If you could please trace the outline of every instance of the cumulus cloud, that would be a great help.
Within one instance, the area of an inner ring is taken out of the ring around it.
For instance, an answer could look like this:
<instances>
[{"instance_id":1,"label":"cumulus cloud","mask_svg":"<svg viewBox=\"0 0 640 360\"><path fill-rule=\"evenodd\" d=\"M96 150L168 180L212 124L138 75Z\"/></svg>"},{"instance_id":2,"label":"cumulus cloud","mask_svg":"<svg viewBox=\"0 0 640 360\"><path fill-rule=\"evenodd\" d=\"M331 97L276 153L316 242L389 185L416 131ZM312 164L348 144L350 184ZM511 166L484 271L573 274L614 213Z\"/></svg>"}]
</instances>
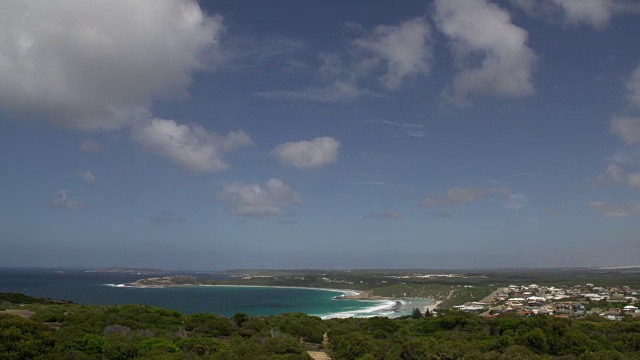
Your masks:
<instances>
[{"instance_id":1,"label":"cumulus cloud","mask_svg":"<svg viewBox=\"0 0 640 360\"><path fill-rule=\"evenodd\" d=\"M243 217L258 218L270 217L282 215L288 207L302 203L300 197L285 183L279 179L271 178L264 185L256 184L248 184L237 182L224 185L222 190L218 194L219 199L225 203L233 214Z\"/></svg>"},{"instance_id":2,"label":"cumulus cloud","mask_svg":"<svg viewBox=\"0 0 640 360\"><path fill-rule=\"evenodd\" d=\"M328 165L336 161L339 153L339 149L341 145L339 141L331 137L319 137L309 141L290 142L279 145L272 150L272 154L284 165L296 167L302 169L306 169Z\"/></svg>"},{"instance_id":3,"label":"cumulus cloud","mask_svg":"<svg viewBox=\"0 0 640 360\"><path fill-rule=\"evenodd\" d=\"M422 75L428 75L433 61L431 34L430 27L424 18L420 17L405 21L397 25L380 25L376 27L369 33L352 41L353 46L364 52L363 56L369 67L374 64L384 67L383 73L379 78L380 83L389 90L397 90L407 78Z\"/></svg>"},{"instance_id":4,"label":"cumulus cloud","mask_svg":"<svg viewBox=\"0 0 640 360\"><path fill-rule=\"evenodd\" d=\"M83 180L88 184L92 185L95 184L96 180L96 178L92 172L87 170L83 171L81 171L76 173L76 176L80 177Z\"/></svg>"},{"instance_id":5,"label":"cumulus cloud","mask_svg":"<svg viewBox=\"0 0 640 360\"><path fill-rule=\"evenodd\" d=\"M610 23L612 17L616 15L640 14L640 4L635 0L511 0L512 3L522 9L529 15L549 21L572 26L586 25L601 29Z\"/></svg>"},{"instance_id":6,"label":"cumulus cloud","mask_svg":"<svg viewBox=\"0 0 640 360\"><path fill-rule=\"evenodd\" d=\"M634 203L612 203L601 201L597 201L590 204L589 205L590 208L597 211L601 213L606 217L611 217L618 218L627 217L631 215L636 215L640 214L640 202Z\"/></svg>"},{"instance_id":7,"label":"cumulus cloud","mask_svg":"<svg viewBox=\"0 0 640 360\"><path fill-rule=\"evenodd\" d=\"M607 167L606 171L600 175L596 178L596 182L600 184L605 184L610 183L626 185L627 186L640 188L640 173L628 173L619 165L614 163L610 163Z\"/></svg>"},{"instance_id":8,"label":"cumulus cloud","mask_svg":"<svg viewBox=\"0 0 640 360\"><path fill-rule=\"evenodd\" d=\"M455 187L448 190L446 194L442 196L428 197L422 202L425 207L450 206L471 203L472 203L482 199L491 198L496 198L506 200L511 200L513 193L509 188L502 186L497 187ZM518 201L517 197L514 201Z\"/></svg>"},{"instance_id":9,"label":"cumulus cloud","mask_svg":"<svg viewBox=\"0 0 640 360\"><path fill-rule=\"evenodd\" d=\"M604 174L601 174L597 179L604 182L610 182L618 183L625 182L626 175L621 167L612 163L608 165L608 166Z\"/></svg>"},{"instance_id":10,"label":"cumulus cloud","mask_svg":"<svg viewBox=\"0 0 640 360\"><path fill-rule=\"evenodd\" d=\"M88 209L88 204L73 200L69 197L66 190L58 190L55 196L51 197L48 202L50 207L55 208L66 210L83 210Z\"/></svg>"},{"instance_id":11,"label":"cumulus cloud","mask_svg":"<svg viewBox=\"0 0 640 360\"><path fill-rule=\"evenodd\" d=\"M248 146L253 144L249 136L241 131L230 132L225 135L219 135L195 124L179 124L172 120L154 118L132 127L132 138L149 151L159 155L189 170L199 172L220 171L230 167L224 160L224 155L230 151L239 147Z\"/></svg>"},{"instance_id":12,"label":"cumulus cloud","mask_svg":"<svg viewBox=\"0 0 640 360\"><path fill-rule=\"evenodd\" d=\"M186 218L172 211L163 211L155 215L152 219L152 221L159 224L177 224L182 223L186 221Z\"/></svg>"},{"instance_id":13,"label":"cumulus cloud","mask_svg":"<svg viewBox=\"0 0 640 360\"><path fill-rule=\"evenodd\" d=\"M407 20L395 25L380 25L367 32L358 25L350 24L361 33L349 42L349 49L340 53L322 54L318 57L320 64L315 72L321 84L297 90L281 90L256 92L255 95L267 98L327 102L352 102L363 96L380 96L379 92L373 89L368 82L372 78L376 78L378 86L387 91L395 91L414 78L428 75L433 61L433 41L430 27L425 18L420 17Z\"/></svg>"},{"instance_id":14,"label":"cumulus cloud","mask_svg":"<svg viewBox=\"0 0 640 360\"><path fill-rule=\"evenodd\" d=\"M632 144L640 142L640 117L616 117L612 119L610 128L613 133L629 144Z\"/></svg>"},{"instance_id":15,"label":"cumulus cloud","mask_svg":"<svg viewBox=\"0 0 640 360\"><path fill-rule=\"evenodd\" d=\"M101 144L94 140L90 139L86 139L81 142L81 143L79 147L80 150L84 152L93 153L99 153L103 151L103 147Z\"/></svg>"},{"instance_id":16,"label":"cumulus cloud","mask_svg":"<svg viewBox=\"0 0 640 360\"><path fill-rule=\"evenodd\" d=\"M456 76L450 89L452 100L459 104L466 104L470 95L491 95L501 97L521 97L533 94L535 90L531 78L536 59L535 53L527 45L528 32L513 24L509 14L498 6L483 0L436 0L434 20L438 29L451 40L451 45L457 64L461 69Z\"/></svg>"},{"instance_id":17,"label":"cumulus cloud","mask_svg":"<svg viewBox=\"0 0 640 360\"><path fill-rule=\"evenodd\" d=\"M183 97L195 71L205 66L203 59L213 53L225 28L221 16L204 14L195 0L130 0L89 2L81 0L71 0L64 3L45 1L2 1L0 7L0 109L19 118L38 119L71 128L90 131L118 129L137 119L149 117L152 99Z\"/></svg>"},{"instance_id":18,"label":"cumulus cloud","mask_svg":"<svg viewBox=\"0 0 640 360\"><path fill-rule=\"evenodd\" d=\"M553 3L561 7L565 15L568 22L574 24L580 24L582 23L594 26L600 28L605 26L609 21L612 15L613 5L613 0L552 0Z\"/></svg>"}]
</instances>

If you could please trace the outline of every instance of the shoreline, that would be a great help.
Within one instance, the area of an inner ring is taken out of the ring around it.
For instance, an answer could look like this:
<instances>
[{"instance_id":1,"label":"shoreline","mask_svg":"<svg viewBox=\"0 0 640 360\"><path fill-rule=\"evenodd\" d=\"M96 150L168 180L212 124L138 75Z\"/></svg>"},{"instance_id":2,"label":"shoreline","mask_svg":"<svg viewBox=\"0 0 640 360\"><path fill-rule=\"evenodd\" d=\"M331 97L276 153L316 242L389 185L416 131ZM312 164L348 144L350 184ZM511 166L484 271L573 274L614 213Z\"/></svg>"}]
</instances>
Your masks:
<instances>
[{"instance_id":1,"label":"shoreline","mask_svg":"<svg viewBox=\"0 0 640 360\"><path fill-rule=\"evenodd\" d=\"M371 303L362 309L357 309L320 314L314 314L310 313L308 315L317 316L323 319L359 317L370 317L379 316L392 318L409 315L414 306L405 307L414 302L419 302L416 307L425 313L428 308L431 312L442 302L431 298L396 298L372 296L369 291L362 290L323 288L316 287L286 286L278 285L274 286L264 285L219 284L211 285L204 284L145 286L122 284L102 284L108 286L122 288L153 288L198 287L217 287L240 288L266 288L297 289L323 291L341 294L340 297L334 297L333 300L352 300ZM401 303L402 311L393 308L399 303ZM423 303L427 302L431 303L427 305ZM363 293L367 295L362 296Z\"/></svg>"},{"instance_id":2,"label":"shoreline","mask_svg":"<svg viewBox=\"0 0 640 360\"><path fill-rule=\"evenodd\" d=\"M429 310L431 312L432 312L437 309L440 304L443 303L443 300L433 300L434 302L434 304L425 306L423 306L423 312L426 312L424 311Z\"/></svg>"},{"instance_id":3,"label":"shoreline","mask_svg":"<svg viewBox=\"0 0 640 360\"><path fill-rule=\"evenodd\" d=\"M123 284L101 284L108 286L122 288L163 288L186 287L218 287L263 288L303 289L327 291L331 292L342 293L343 298L337 299L370 301L383 301L387 300L402 301L418 300L423 301L431 301L436 303L435 306L436 306L443 302L432 298L400 298L371 295L371 290L362 290L344 289L328 288L314 287L296 286L274 285L253 285L231 284L195 284L173 285L131 285L128 283Z\"/></svg>"},{"instance_id":4,"label":"shoreline","mask_svg":"<svg viewBox=\"0 0 640 360\"><path fill-rule=\"evenodd\" d=\"M349 300L372 301L409 301L414 300L435 302L434 304L425 306L424 308L434 306L428 309L431 311L444 301L429 298L399 298L370 295L371 290L361 290L343 289L327 288L313 287L295 286L273 285L253 285L231 284L195 284L173 285L140 285L118 284L102 284L107 286L123 288L163 288L186 287L229 287L252 288L272 288L295 289L304 289L325 291L341 293L343 297L335 300ZM362 294L366 294L366 296L362 296Z\"/></svg>"},{"instance_id":5,"label":"shoreline","mask_svg":"<svg viewBox=\"0 0 640 360\"><path fill-rule=\"evenodd\" d=\"M221 285L194 285L197 286L205 286L228 287L238 287L271 288L297 289L305 289L327 291L341 293L347 296L356 296L362 293L359 291L348 289L339 289L323 288L313 287L291 286L283 286L279 285L275 286L263 285L225 285L219 284ZM346 293L355 294L353 295L349 295Z\"/></svg>"},{"instance_id":6,"label":"shoreline","mask_svg":"<svg viewBox=\"0 0 640 360\"><path fill-rule=\"evenodd\" d=\"M277 285L273 286L267 285L254 285L228 284L196 284L174 285L154 285L146 286L123 284L103 284L103 285L120 288L163 288L186 287L229 287L252 288L272 288L295 289L304 289L325 291L341 293L345 296L356 297L360 295L363 291L360 291L348 289L341 289L323 288L313 287L291 286L287 286ZM393 299L381 298L371 298L373 299L361 298L356 299L354 297L353 300L391 300Z\"/></svg>"}]
</instances>

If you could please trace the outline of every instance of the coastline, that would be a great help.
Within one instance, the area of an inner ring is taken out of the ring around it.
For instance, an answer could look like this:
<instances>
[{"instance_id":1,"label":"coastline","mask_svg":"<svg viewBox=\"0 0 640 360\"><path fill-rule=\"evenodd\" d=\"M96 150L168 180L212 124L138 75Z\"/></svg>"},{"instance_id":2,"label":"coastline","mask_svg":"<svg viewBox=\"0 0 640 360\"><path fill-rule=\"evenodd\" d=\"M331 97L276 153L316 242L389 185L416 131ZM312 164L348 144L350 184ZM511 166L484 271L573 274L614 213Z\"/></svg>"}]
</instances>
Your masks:
<instances>
[{"instance_id":1,"label":"coastline","mask_svg":"<svg viewBox=\"0 0 640 360\"><path fill-rule=\"evenodd\" d=\"M412 310L416 307L421 309L424 313L428 308L431 312L442 302L429 298L415 298L411 299L401 298L394 298L375 296L371 295L369 291L361 291L349 289L322 288L316 287L290 286L283 286L279 285L273 286L266 285L216 284L215 285L203 284L165 285L153 285L149 286L124 284L104 284L102 285L120 288L142 288L155 289L185 287L192 287L196 288L200 287L237 288L271 288L312 290L329 292L337 294L342 294L332 298L337 301L346 300L351 300L369 303L366 307L326 313L309 313L309 315L318 316L324 319L339 318L362 317L372 317L379 316L392 318L410 315Z\"/></svg>"},{"instance_id":2,"label":"coastline","mask_svg":"<svg viewBox=\"0 0 640 360\"><path fill-rule=\"evenodd\" d=\"M317 290L341 293L345 296L353 297L361 295L362 291L347 289L319 288L317 287L289 286L284 286L278 285L274 286L266 285L251 285L229 284L196 284L174 285L152 285L148 286L144 285L114 284L102 284L108 286L122 288L162 288L185 287L229 287L252 288L272 288L295 289L304 289ZM388 300L386 299L379 299L375 298L369 299L362 298L353 300Z\"/></svg>"},{"instance_id":3,"label":"coastline","mask_svg":"<svg viewBox=\"0 0 640 360\"><path fill-rule=\"evenodd\" d=\"M434 300L434 304L430 305L423 306L422 312L423 311L424 313L427 309L428 310L431 312L432 312L437 309L439 305L444 301L441 300Z\"/></svg>"},{"instance_id":4,"label":"coastline","mask_svg":"<svg viewBox=\"0 0 640 360\"><path fill-rule=\"evenodd\" d=\"M362 292L354 290L348 289L339 289L323 288L313 287L291 286L280 286L258 285L193 285L196 286L200 286L223 287L242 287L265 288L272 288L295 289L305 289L325 291L340 293L346 296L359 296ZM356 299L359 300L367 300L365 299ZM371 300L376 300L375 298Z\"/></svg>"}]
</instances>

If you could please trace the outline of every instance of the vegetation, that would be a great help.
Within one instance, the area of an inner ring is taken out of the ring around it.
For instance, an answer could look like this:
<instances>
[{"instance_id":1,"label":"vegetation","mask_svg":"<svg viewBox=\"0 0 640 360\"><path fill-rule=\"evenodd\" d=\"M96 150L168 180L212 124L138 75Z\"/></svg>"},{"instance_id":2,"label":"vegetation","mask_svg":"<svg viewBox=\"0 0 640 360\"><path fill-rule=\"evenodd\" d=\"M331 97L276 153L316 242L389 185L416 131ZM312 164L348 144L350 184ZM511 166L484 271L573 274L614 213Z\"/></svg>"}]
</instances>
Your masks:
<instances>
[{"instance_id":1,"label":"vegetation","mask_svg":"<svg viewBox=\"0 0 640 360\"><path fill-rule=\"evenodd\" d=\"M104 359L111 360L140 359L153 360L188 359L310 359L307 350L323 349L335 359L493 359L552 359L575 360L606 359L640 359L640 318L610 321L594 316L578 319L566 319L547 316L522 317L514 313L506 313L492 320L457 311L441 311L438 317L421 317L420 311L414 311L413 316L400 319L378 318L325 320L299 313L265 317L256 317L240 314L227 318L211 314L184 315L178 312L144 305L92 306L59 303L47 304L25 297L24 305L12 307L32 311L29 319L9 313L0 313L0 360L27 359ZM329 343L323 342L325 333Z\"/></svg>"},{"instance_id":2,"label":"vegetation","mask_svg":"<svg viewBox=\"0 0 640 360\"><path fill-rule=\"evenodd\" d=\"M438 270L399 270L233 270L234 277L219 279L182 275L142 279L133 284L140 286L220 285L292 286L358 290L365 291L374 298L410 299L429 298L442 301L438 308L449 308L472 301L479 301L499 287L505 287L511 284L538 284L543 283L548 286L591 284L604 287L623 284L640 289L640 272L624 270L582 269L547 269L474 272L461 274L451 274Z\"/></svg>"},{"instance_id":3,"label":"vegetation","mask_svg":"<svg viewBox=\"0 0 640 360\"><path fill-rule=\"evenodd\" d=\"M12 304L50 304L69 303L71 302L58 300L31 297L23 294L17 293L0 293L0 304L4 304L5 306L9 306Z\"/></svg>"}]
</instances>

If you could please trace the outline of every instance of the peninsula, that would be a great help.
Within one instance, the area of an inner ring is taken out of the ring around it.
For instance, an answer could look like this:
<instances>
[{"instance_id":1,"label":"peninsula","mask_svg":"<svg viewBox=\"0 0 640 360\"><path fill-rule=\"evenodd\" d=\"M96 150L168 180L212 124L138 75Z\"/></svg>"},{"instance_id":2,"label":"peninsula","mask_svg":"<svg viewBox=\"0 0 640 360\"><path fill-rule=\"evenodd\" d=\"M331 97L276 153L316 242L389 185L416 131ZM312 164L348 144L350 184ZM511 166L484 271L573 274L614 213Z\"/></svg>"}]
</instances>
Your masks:
<instances>
[{"instance_id":1,"label":"peninsula","mask_svg":"<svg viewBox=\"0 0 640 360\"><path fill-rule=\"evenodd\" d=\"M428 299L437 302L439 308L449 308L477 302L491 302L491 298L514 283L543 284L550 286L576 286L589 283L604 287L623 283L633 287L640 287L640 273L626 269L609 269L580 268L576 269L525 269L503 270L453 271L410 269L394 270L236 270L220 274L215 278L202 273L182 274L143 278L123 285L133 287L213 286L217 285L250 286L294 287L327 289L352 292L345 293L344 299L375 300Z\"/></svg>"}]
</instances>

